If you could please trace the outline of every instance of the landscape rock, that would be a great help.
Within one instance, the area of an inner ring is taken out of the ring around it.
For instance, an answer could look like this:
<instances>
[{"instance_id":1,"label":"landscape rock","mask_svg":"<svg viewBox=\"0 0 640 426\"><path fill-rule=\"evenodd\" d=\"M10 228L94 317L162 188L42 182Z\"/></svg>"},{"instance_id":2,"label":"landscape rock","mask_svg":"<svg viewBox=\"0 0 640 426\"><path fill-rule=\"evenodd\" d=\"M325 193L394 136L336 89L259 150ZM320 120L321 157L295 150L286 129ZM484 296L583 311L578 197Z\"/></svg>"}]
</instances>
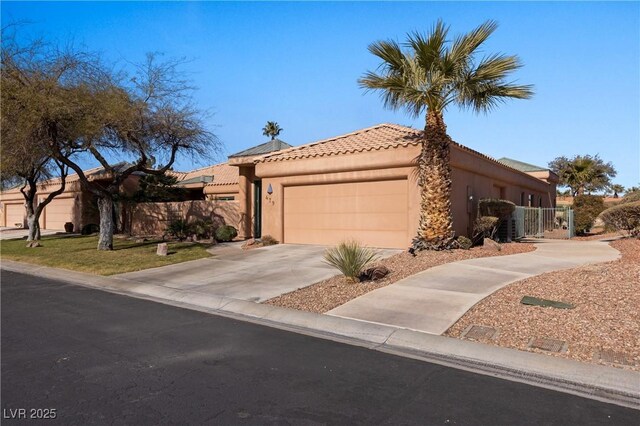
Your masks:
<instances>
[{"instance_id":1,"label":"landscape rock","mask_svg":"<svg viewBox=\"0 0 640 426\"><path fill-rule=\"evenodd\" d=\"M488 238L484 238L482 248L483 250L494 251L496 252L501 251L501 247L502 248L500 244L493 240Z\"/></svg>"},{"instance_id":2,"label":"landscape rock","mask_svg":"<svg viewBox=\"0 0 640 426\"><path fill-rule=\"evenodd\" d=\"M383 278L390 273L388 268L382 265L370 268L363 271L359 277L360 281L367 281L371 280L375 281Z\"/></svg>"},{"instance_id":3,"label":"landscape rock","mask_svg":"<svg viewBox=\"0 0 640 426\"><path fill-rule=\"evenodd\" d=\"M167 256L168 254L168 244L166 243L159 243L157 249L157 255L163 256Z\"/></svg>"}]
</instances>

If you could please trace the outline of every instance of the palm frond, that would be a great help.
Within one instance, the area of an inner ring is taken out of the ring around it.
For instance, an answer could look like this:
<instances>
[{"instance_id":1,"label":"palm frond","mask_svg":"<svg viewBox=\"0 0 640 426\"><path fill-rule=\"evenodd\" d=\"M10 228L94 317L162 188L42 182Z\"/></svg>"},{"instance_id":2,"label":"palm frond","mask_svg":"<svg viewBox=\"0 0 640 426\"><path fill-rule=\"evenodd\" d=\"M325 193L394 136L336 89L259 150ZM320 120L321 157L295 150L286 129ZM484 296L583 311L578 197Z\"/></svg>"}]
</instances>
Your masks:
<instances>
[{"instance_id":1,"label":"palm frond","mask_svg":"<svg viewBox=\"0 0 640 426\"><path fill-rule=\"evenodd\" d=\"M427 70L432 69L436 69L440 66L439 62L444 55L446 50L446 38L450 27L444 25L443 20L438 20L428 34L424 35L416 31L407 35L407 45L413 51L418 62L423 69Z\"/></svg>"},{"instance_id":2,"label":"palm frond","mask_svg":"<svg viewBox=\"0 0 640 426\"><path fill-rule=\"evenodd\" d=\"M405 56L401 48L398 43L392 40L387 40L385 41L381 41L370 44L368 48L369 52L383 60L381 67L385 69L388 72L395 72L400 71L403 65L404 57Z\"/></svg>"},{"instance_id":3,"label":"palm frond","mask_svg":"<svg viewBox=\"0 0 640 426\"><path fill-rule=\"evenodd\" d=\"M466 62L470 55L472 55L491 35L498 27L497 21L488 20L473 30L466 34L456 37L456 38L452 45L448 55L452 63Z\"/></svg>"}]
</instances>

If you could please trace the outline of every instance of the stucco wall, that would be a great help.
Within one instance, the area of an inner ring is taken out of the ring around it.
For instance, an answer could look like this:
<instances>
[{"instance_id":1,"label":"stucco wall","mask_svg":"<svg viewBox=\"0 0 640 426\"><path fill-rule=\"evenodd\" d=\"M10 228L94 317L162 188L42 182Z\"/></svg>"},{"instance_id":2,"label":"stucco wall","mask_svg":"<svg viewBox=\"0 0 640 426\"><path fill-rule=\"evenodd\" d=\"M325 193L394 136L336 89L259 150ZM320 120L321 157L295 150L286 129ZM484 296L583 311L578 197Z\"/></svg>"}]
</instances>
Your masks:
<instances>
[{"instance_id":1,"label":"stucco wall","mask_svg":"<svg viewBox=\"0 0 640 426\"><path fill-rule=\"evenodd\" d=\"M240 220L237 201L221 201L198 200L194 201L157 203L140 203L135 206L132 211L131 232L136 235L159 235L164 233L170 221L180 219L186 219L190 222L197 220L211 220L219 224L224 224L231 225L238 228Z\"/></svg>"},{"instance_id":2,"label":"stucco wall","mask_svg":"<svg viewBox=\"0 0 640 426\"><path fill-rule=\"evenodd\" d=\"M256 164L256 176L262 179L263 196L262 201L262 235L271 235L284 242L284 193L286 187L293 186L356 182L368 182L386 180L407 179L409 188L406 204L408 235L402 248L408 246L417 229L419 216L419 198L415 161L420 152L418 145L363 153L260 163ZM524 200L527 205L529 194L533 194L536 207L541 202L543 207L552 207L555 199L555 185L500 165L484 157L457 146L451 146L452 179L452 211L456 235L469 235L477 210L477 201L482 198L504 198L521 206L521 194L525 194ZM308 219L310 223L321 218L311 213ZM272 194L267 193L271 184ZM350 236L345 232L345 239Z\"/></svg>"}]
</instances>

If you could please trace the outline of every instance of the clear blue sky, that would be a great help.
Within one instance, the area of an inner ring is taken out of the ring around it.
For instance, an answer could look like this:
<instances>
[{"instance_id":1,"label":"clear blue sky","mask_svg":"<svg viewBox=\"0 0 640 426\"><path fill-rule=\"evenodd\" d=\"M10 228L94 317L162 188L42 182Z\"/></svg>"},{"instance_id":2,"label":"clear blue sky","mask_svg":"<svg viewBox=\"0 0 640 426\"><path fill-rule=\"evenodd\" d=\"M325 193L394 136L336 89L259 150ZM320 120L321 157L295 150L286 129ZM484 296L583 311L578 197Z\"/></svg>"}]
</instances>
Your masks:
<instances>
[{"instance_id":1,"label":"clear blue sky","mask_svg":"<svg viewBox=\"0 0 640 426\"><path fill-rule=\"evenodd\" d=\"M526 66L515 75L517 81L536 85L533 100L509 102L491 114L479 116L452 108L444 115L450 135L460 143L497 158L505 156L540 165L560 155L597 154L613 163L619 172L615 182L628 186L640 183L640 2L475 3L236 3L232 2L54 3L2 2L2 24L15 20L29 20L28 33L61 42L73 39L115 61L141 61L147 51L161 51L168 56L193 58L187 67L199 89L196 100L200 107L215 112L209 123L226 147L223 156L266 141L260 131L267 120L277 121L284 129L281 138L295 146L387 121L422 128L423 119L414 119L404 113L385 110L376 94L366 94L357 86L357 79L367 70L376 68L377 60L366 51L369 43L381 39L403 40L408 31L428 29L439 17L451 26L452 34L468 31L487 19L496 19L500 26L485 48L486 52L518 53ZM183 158L175 167L180 170L191 169L191 162Z\"/></svg>"}]
</instances>

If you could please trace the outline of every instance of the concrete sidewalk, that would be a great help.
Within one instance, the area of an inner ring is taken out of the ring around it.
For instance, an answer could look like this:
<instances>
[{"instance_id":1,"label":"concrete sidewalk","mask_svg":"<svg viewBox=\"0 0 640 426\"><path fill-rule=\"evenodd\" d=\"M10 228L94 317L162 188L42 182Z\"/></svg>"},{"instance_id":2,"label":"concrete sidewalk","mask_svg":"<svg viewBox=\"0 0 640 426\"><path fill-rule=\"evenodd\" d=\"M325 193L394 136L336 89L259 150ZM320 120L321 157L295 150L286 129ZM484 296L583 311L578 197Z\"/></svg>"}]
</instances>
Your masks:
<instances>
[{"instance_id":1,"label":"concrete sidewalk","mask_svg":"<svg viewBox=\"0 0 640 426\"><path fill-rule=\"evenodd\" d=\"M404 279L393 284L373 291L351 301L328 312L329 315L394 326L439 335L443 333L478 302L497 290L513 282L529 277L552 271L574 268L585 264L605 262L615 260L620 256L619 252L603 241L536 240L536 251L522 254L472 259L440 265Z\"/></svg>"}]
</instances>

